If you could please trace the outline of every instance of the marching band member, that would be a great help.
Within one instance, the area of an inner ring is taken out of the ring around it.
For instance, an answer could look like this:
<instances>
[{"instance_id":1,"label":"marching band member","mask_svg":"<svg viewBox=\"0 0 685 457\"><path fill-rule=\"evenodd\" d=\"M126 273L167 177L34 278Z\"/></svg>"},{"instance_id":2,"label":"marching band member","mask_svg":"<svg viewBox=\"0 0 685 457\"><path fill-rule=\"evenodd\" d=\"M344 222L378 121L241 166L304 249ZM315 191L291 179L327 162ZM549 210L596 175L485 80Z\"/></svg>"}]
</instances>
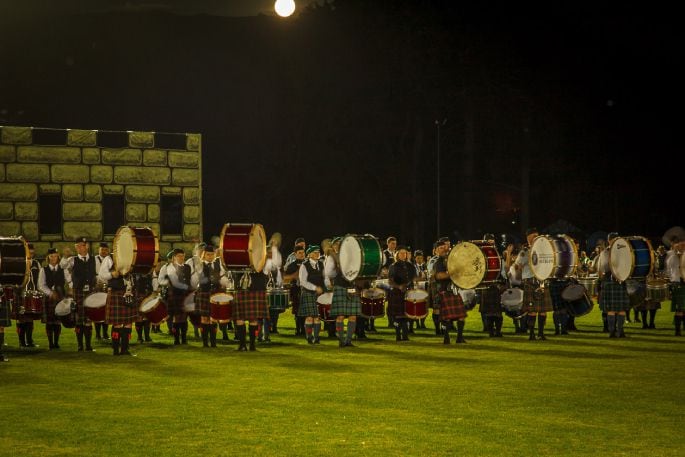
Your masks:
<instances>
[{"instance_id":1,"label":"marching band member","mask_svg":"<svg viewBox=\"0 0 685 457\"><path fill-rule=\"evenodd\" d=\"M199 270L202 266L202 255L207 243L203 242L196 243L193 249L191 258L188 259L184 262L190 267L191 283L191 290L195 289L196 285L192 283L192 278L197 270ZM198 312L196 305L195 308L191 313L186 313L193 327L195 339L200 339L200 327L202 326L200 314Z\"/></svg>"},{"instance_id":2,"label":"marching band member","mask_svg":"<svg viewBox=\"0 0 685 457\"><path fill-rule=\"evenodd\" d=\"M626 311L630 309L630 299L627 292L625 283L620 283L614 279L610 267L610 249L606 248L600 253L597 266L601 287L598 300L601 310L607 313L607 324L610 338L621 337L625 337L624 329L624 325L626 318ZM614 238L618 237L618 233L614 232L608 234L607 241L611 242Z\"/></svg>"},{"instance_id":3,"label":"marching band member","mask_svg":"<svg viewBox=\"0 0 685 457\"><path fill-rule=\"evenodd\" d=\"M432 275L436 284L437 298L437 305L439 308L439 315L444 334L443 344L450 344L449 330L453 325L453 321L457 320L457 338L456 343L466 343L463 335L463 331L467 314L462 298L459 294L454 294L452 290L452 282L447 267L447 259L450 248L450 242L448 238L441 238L437 243L437 251L438 259L434 262Z\"/></svg>"},{"instance_id":4,"label":"marching band member","mask_svg":"<svg viewBox=\"0 0 685 457\"><path fill-rule=\"evenodd\" d=\"M267 257L263 271L270 279L274 287L281 288L283 284L283 278L281 273L282 257L280 253L276 242L271 241L267 247ZM279 311L272 308L269 303L268 318L266 315L263 321L259 341L268 343L271 342L270 337L270 333L278 333L277 327L279 316Z\"/></svg>"},{"instance_id":5,"label":"marching band member","mask_svg":"<svg viewBox=\"0 0 685 457\"><path fill-rule=\"evenodd\" d=\"M196 312L199 313L201 321L201 331L203 347L217 347L216 343L217 325L215 322L211 322L211 306L210 299L211 295L228 286L225 270L220 260L216 255L214 246L210 245L206 245L201 254L201 263L199 268L196 268L192 276L192 283L196 289L195 296Z\"/></svg>"},{"instance_id":6,"label":"marching band member","mask_svg":"<svg viewBox=\"0 0 685 457\"><path fill-rule=\"evenodd\" d=\"M236 323L236 332L239 342L239 346L238 351L247 351L246 338L246 330L245 323L248 323L249 335L249 351L256 351L255 343L258 331L258 323L268 315L268 305L266 295L266 287L268 279L267 275L262 272L254 272L244 273L241 279L242 290L236 290L232 311L234 319Z\"/></svg>"},{"instance_id":7,"label":"marching band member","mask_svg":"<svg viewBox=\"0 0 685 457\"><path fill-rule=\"evenodd\" d=\"M172 263L167 266L166 273L169 282L167 306L169 318L173 321L173 325L172 332L174 336L174 345L187 344L187 332L188 328L187 315L184 309L184 302L185 298L191 290L190 284L191 270L190 266L185 263L185 252L179 248L175 248L173 251Z\"/></svg>"},{"instance_id":8,"label":"marching band member","mask_svg":"<svg viewBox=\"0 0 685 457\"><path fill-rule=\"evenodd\" d=\"M22 315L17 313L16 317L17 331L19 339L20 347L37 347L33 340L34 318L32 314ZM42 267L39 262L35 259L35 249L31 243L27 243L29 250L29 256L27 260L30 264L30 282L34 288L39 289L38 284L39 274L42 269ZM16 288L14 292L15 300L23 300L22 292L21 288Z\"/></svg>"},{"instance_id":9,"label":"marching band member","mask_svg":"<svg viewBox=\"0 0 685 457\"><path fill-rule=\"evenodd\" d=\"M137 334L137 343L152 342L150 337L151 323L147 318L145 314L140 311L140 308L144 299L150 295L154 291L153 280L153 272L146 274L132 273L134 301L136 308L138 311L135 322L135 326Z\"/></svg>"},{"instance_id":10,"label":"marching band member","mask_svg":"<svg viewBox=\"0 0 685 457\"><path fill-rule=\"evenodd\" d=\"M97 283L97 271L95 267L95 258L89 254L89 241L84 237L77 239L75 245L76 255L61 259L60 266L70 272L71 280L70 286L76 306L76 319L75 332L77 337L78 351L84 351L84 336L85 338L85 351L95 352L91 345L92 331L92 322L85 312L84 299L87 295L94 291ZM68 248L64 252L69 253L71 252Z\"/></svg>"},{"instance_id":11,"label":"marching band member","mask_svg":"<svg viewBox=\"0 0 685 457\"><path fill-rule=\"evenodd\" d=\"M114 266L113 258L108 256L103 259L98 276L100 280L106 281L107 287L106 316L106 320L112 327L112 347L114 356L125 355L133 355L128 351L132 330L132 325L138 317L138 308L134 299L130 282L130 277L124 278Z\"/></svg>"},{"instance_id":12,"label":"marching band member","mask_svg":"<svg viewBox=\"0 0 685 457\"><path fill-rule=\"evenodd\" d=\"M339 347L348 347L353 346L352 341L352 337L355 333L357 322L357 317L361 311L359 292L355 287L354 283L347 280L343 275L340 267L339 256L340 246L342 239L338 237L333 239L331 243L332 251L326 258L324 266L325 283L331 284L333 291L333 295L330 314L335 318L335 329L339 342ZM344 321L346 317L348 321L347 331L345 331Z\"/></svg>"},{"instance_id":13,"label":"marching band member","mask_svg":"<svg viewBox=\"0 0 685 457\"><path fill-rule=\"evenodd\" d=\"M547 281L552 302L553 312L553 320L555 328L555 335L568 335L569 311L567 302L561 296L563 290L572 283L566 279L551 279Z\"/></svg>"},{"instance_id":14,"label":"marching band member","mask_svg":"<svg viewBox=\"0 0 685 457\"><path fill-rule=\"evenodd\" d=\"M535 321L537 316L538 326L538 339L545 340L544 329L546 321L546 313L553 309L549 292L542 288L534 276L529 264L529 257L530 249L534 239L539 235L537 229L531 228L526 231L527 245L520 252L514 264L523 286L524 294L522 312L528 312L528 318L527 322L529 331L529 340L536 340L535 331Z\"/></svg>"},{"instance_id":15,"label":"marching band member","mask_svg":"<svg viewBox=\"0 0 685 457\"><path fill-rule=\"evenodd\" d=\"M96 267L96 273L97 271L99 276L99 273L102 262L105 258L110 256L109 247L106 242L101 242L99 245L98 253L95 257ZM108 331L108 324L105 322L95 322L94 324L96 336L96 340L109 340ZM98 284L107 282L98 277Z\"/></svg>"},{"instance_id":16,"label":"marching band member","mask_svg":"<svg viewBox=\"0 0 685 457\"><path fill-rule=\"evenodd\" d=\"M405 295L406 291L412 284L416 276L416 269L411 263L407 261L408 251L405 246L396 247L394 263L389 266L388 276L391 289L388 295L388 307L387 316L393 318L396 335L396 341L408 341L408 319L405 313Z\"/></svg>"},{"instance_id":17,"label":"marching band member","mask_svg":"<svg viewBox=\"0 0 685 457\"><path fill-rule=\"evenodd\" d=\"M301 288L299 284L299 271L302 264L305 260L305 251L304 247L297 245L294 250L295 260L285 266L284 275L283 277L285 281L289 281L290 293L290 299L292 306L292 312L296 324L295 335L299 336L305 334L305 330L304 326L305 318L298 315L301 292Z\"/></svg>"},{"instance_id":18,"label":"marching band member","mask_svg":"<svg viewBox=\"0 0 685 457\"><path fill-rule=\"evenodd\" d=\"M169 287L170 283L167 272L168 267L173 263L174 250L170 250L165 256L166 260L159 268L157 276L157 286L159 289L159 294L161 298L167 305L167 310L169 304L168 300L169 296ZM173 336L173 317L170 313L166 321L169 334Z\"/></svg>"},{"instance_id":19,"label":"marching band member","mask_svg":"<svg viewBox=\"0 0 685 457\"><path fill-rule=\"evenodd\" d=\"M318 308L316 298L324 292L325 287L324 276L324 266L320 259L320 250L319 246L311 245L307 248L306 253L308 260L302 263L299 272L299 280L301 288L301 300L298 312L298 316L305 317L305 333L309 344L319 344L320 321Z\"/></svg>"},{"instance_id":20,"label":"marching band member","mask_svg":"<svg viewBox=\"0 0 685 457\"><path fill-rule=\"evenodd\" d=\"M427 281L427 265L425 261L425 257L423 251L418 249L414 251L413 261L416 271L415 280L420 281ZM425 322L426 318L424 317L416 321L416 325L417 329L421 328L426 329ZM414 320L410 320L410 333L413 333Z\"/></svg>"},{"instance_id":21,"label":"marching band member","mask_svg":"<svg viewBox=\"0 0 685 457\"><path fill-rule=\"evenodd\" d=\"M680 267L681 261L681 257L685 248L685 241L677 237L671 238L671 249L668 251L665 262L665 270L670 282L671 300L671 309L674 314L675 336L682 336L681 325L684 321L685 317L685 279L681 275Z\"/></svg>"},{"instance_id":22,"label":"marching band member","mask_svg":"<svg viewBox=\"0 0 685 457\"><path fill-rule=\"evenodd\" d=\"M386 238L386 248L383 252L384 263L381 269L380 278L387 278L388 276L389 267L395 262L395 256L397 245L397 239L393 235ZM372 332L376 332L375 323L375 318L370 316L368 320L369 326L368 330ZM388 328L394 328L393 316L387 314Z\"/></svg>"},{"instance_id":23,"label":"marching band member","mask_svg":"<svg viewBox=\"0 0 685 457\"><path fill-rule=\"evenodd\" d=\"M61 321L55 314L55 308L58 302L66 296L66 288L68 273L60 267L60 256L55 248L49 248L47 258L49 264L40 270L38 281L38 287L46 296L42 320L46 327L46 332L49 344L49 349L60 349L59 342L59 337L61 333Z\"/></svg>"},{"instance_id":24,"label":"marching band member","mask_svg":"<svg viewBox=\"0 0 685 457\"><path fill-rule=\"evenodd\" d=\"M294 243L293 251L289 254L285 262L284 267L285 268L286 268L292 263L296 261L297 255L298 247L300 247L304 250L306 247L306 243L304 238L297 238Z\"/></svg>"}]
</instances>

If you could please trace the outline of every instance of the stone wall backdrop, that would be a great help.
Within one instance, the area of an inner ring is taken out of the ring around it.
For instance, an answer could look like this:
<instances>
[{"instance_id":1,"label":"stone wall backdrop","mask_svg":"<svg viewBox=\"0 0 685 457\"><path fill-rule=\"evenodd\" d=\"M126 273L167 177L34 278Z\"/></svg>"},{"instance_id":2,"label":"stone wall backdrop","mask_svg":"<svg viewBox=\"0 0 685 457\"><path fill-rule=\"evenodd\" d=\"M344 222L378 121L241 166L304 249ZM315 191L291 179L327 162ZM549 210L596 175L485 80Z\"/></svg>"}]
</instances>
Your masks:
<instances>
[{"instance_id":1,"label":"stone wall backdrop","mask_svg":"<svg viewBox=\"0 0 685 457\"><path fill-rule=\"evenodd\" d=\"M100 241L112 242L115 230L111 228L126 225L151 227L160 238L160 256L172 248L181 247L189 254L202 235L201 134L127 131L129 132L0 126L0 236L22 235L35 246L37 257L43 258L51 246L60 250L67 245L72 246L75 238L85 236L92 240L94 251ZM47 234L44 229L52 225ZM173 208L164 213L163 208Z\"/></svg>"}]
</instances>

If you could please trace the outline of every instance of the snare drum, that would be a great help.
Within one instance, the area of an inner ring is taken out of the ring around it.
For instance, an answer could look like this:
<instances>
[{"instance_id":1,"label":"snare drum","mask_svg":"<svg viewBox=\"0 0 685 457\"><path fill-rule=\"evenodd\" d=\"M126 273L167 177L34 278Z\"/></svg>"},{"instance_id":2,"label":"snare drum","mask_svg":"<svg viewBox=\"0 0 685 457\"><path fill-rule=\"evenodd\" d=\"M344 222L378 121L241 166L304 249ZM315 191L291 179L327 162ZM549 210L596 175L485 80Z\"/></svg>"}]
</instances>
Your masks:
<instances>
[{"instance_id":1,"label":"snare drum","mask_svg":"<svg viewBox=\"0 0 685 457\"><path fill-rule=\"evenodd\" d=\"M347 235L341 240L339 257L342 274L345 279L349 281L353 281L359 278L377 278L382 267L383 263L383 252L377 239L371 235Z\"/></svg>"},{"instance_id":2,"label":"snare drum","mask_svg":"<svg viewBox=\"0 0 685 457\"><path fill-rule=\"evenodd\" d=\"M275 288L266 291L267 300L269 305L269 310L280 313L284 312L287 308L289 304L289 289Z\"/></svg>"},{"instance_id":3,"label":"snare drum","mask_svg":"<svg viewBox=\"0 0 685 457\"><path fill-rule=\"evenodd\" d=\"M331 306L332 306L333 292L327 292L322 294L317 297L317 303L319 314L320 319L327 322L336 321L330 314Z\"/></svg>"},{"instance_id":4,"label":"snare drum","mask_svg":"<svg viewBox=\"0 0 685 457\"><path fill-rule=\"evenodd\" d=\"M219 250L222 261L226 269L233 270L252 269L257 272L261 272L265 264L267 255L266 248L266 237L264 229L261 224L238 223L226 223L221 232Z\"/></svg>"},{"instance_id":5,"label":"snare drum","mask_svg":"<svg viewBox=\"0 0 685 457\"><path fill-rule=\"evenodd\" d=\"M528 312L522 312L523 298L524 293L522 289L518 288L509 288L504 291L501 296L501 303L505 313L508 316L515 319L519 319L525 316Z\"/></svg>"},{"instance_id":6,"label":"snare drum","mask_svg":"<svg viewBox=\"0 0 685 457\"><path fill-rule=\"evenodd\" d=\"M535 238L530 249L529 262L531 270L536 278L540 281L552 278L562 279L571 275L575 272L578 257L576 244L568 235L541 235Z\"/></svg>"},{"instance_id":7,"label":"snare drum","mask_svg":"<svg viewBox=\"0 0 685 457\"><path fill-rule=\"evenodd\" d=\"M361 309L359 314L363 317L368 318L374 318L383 317L385 314L385 305L384 307L386 292L379 288L362 289L360 300Z\"/></svg>"},{"instance_id":8,"label":"snare drum","mask_svg":"<svg viewBox=\"0 0 685 457\"><path fill-rule=\"evenodd\" d=\"M144 298L141 303L139 310L151 324L158 324L167 319L168 313L166 305L158 293L153 293Z\"/></svg>"},{"instance_id":9,"label":"snare drum","mask_svg":"<svg viewBox=\"0 0 685 457\"><path fill-rule=\"evenodd\" d=\"M84 306L86 316L93 322L104 322L106 318L106 312L107 292L93 292L84 298L83 304Z\"/></svg>"},{"instance_id":10,"label":"snare drum","mask_svg":"<svg viewBox=\"0 0 685 457\"><path fill-rule=\"evenodd\" d=\"M31 316L34 320L41 319L46 299L46 295L37 290L23 290L21 301L20 313L27 317Z\"/></svg>"},{"instance_id":11,"label":"snare drum","mask_svg":"<svg viewBox=\"0 0 685 457\"><path fill-rule=\"evenodd\" d=\"M133 273L144 275L151 273L157 265L159 257L159 243L158 238L150 227L142 227L122 226L117 231L113 241L113 249L112 256L115 269L122 275Z\"/></svg>"},{"instance_id":12,"label":"snare drum","mask_svg":"<svg viewBox=\"0 0 685 457\"><path fill-rule=\"evenodd\" d=\"M65 328L74 328L76 324L76 309L74 299L68 296L56 304L55 309L55 314Z\"/></svg>"},{"instance_id":13,"label":"snare drum","mask_svg":"<svg viewBox=\"0 0 685 457\"><path fill-rule=\"evenodd\" d=\"M659 279L654 279L652 280L648 280L646 284L646 294L648 299L660 302L665 301L669 299L669 282L665 280Z\"/></svg>"},{"instance_id":14,"label":"snare drum","mask_svg":"<svg viewBox=\"0 0 685 457\"><path fill-rule=\"evenodd\" d=\"M586 290L588 295L592 297L597 295L597 291L598 277L587 276L589 277L583 277L577 279L578 283L583 286Z\"/></svg>"},{"instance_id":15,"label":"snare drum","mask_svg":"<svg viewBox=\"0 0 685 457\"><path fill-rule=\"evenodd\" d=\"M428 305L427 307L428 293L422 289L414 289L412 290L408 290L405 294L405 314L408 318L417 320L426 317L428 313Z\"/></svg>"},{"instance_id":16,"label":"snare drum","mask_svg":"<svg viewBox=\"0 0 685 457\"><path fill-rule=\"evenodd\" d=\"M561 293L561 298L568 302L573 302L582 299L587 292L584 286L580 284L571 283L564 288Z\"/></svg>"},{"instance_id":17,"label":"snare drum","mask_svg":"<svg viewBox=\"0 0 685 457\"><path fill-rule=\"evenodd\" d=\"M461 289L474 289L482 283L488 284L495 281L501 273L501 259L494 245L490 243L480 241L466 242L457 243L450 251L447 262L448 272L452 281Z\"/></svg>"},{"instance_id":18,"label":"snare drum","mask_svg":"<svg viewBox=\"0 0 685 457\"><path fill-rule=\"evenodd\" d=\"M10 286L23 287L29 279L31 262L29 259L30 255L27 243L22 237L0 237L0 284Z\"/></svg>"},{"instance_id":19,"label":"snare drum","mask_svg":"<svg viewBox=\"0 0 685 457\"><path fill-rule=\"evenodd\" d=\"M632 237L618 237L613 239L609 247L610 267L612 274L620 283L630 278L645 278L652 273L654 265L654 255L650 241L646 238L639 236Z\"/></svg>"},{"instance_id":20,"label":"snare drum","mask_svg":"<svg viewBox=\"0 0 685 457\"><path fill-rule=\"evenodd\" d=\"M216 292L210 296L210 318L219 321L229 321L232 317L232 305L231 303L234 298L233 294L225 292Z\"/></svg>"}]
</instances>

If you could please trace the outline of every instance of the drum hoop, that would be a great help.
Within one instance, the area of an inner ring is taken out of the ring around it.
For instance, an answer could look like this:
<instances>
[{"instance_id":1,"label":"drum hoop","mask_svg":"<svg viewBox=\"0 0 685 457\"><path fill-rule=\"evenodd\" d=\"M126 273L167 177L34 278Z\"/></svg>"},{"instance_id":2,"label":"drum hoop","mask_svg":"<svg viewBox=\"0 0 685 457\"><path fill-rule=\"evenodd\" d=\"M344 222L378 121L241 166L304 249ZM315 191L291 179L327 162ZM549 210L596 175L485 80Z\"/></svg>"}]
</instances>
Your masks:
<instances>
[{"instance_id":1,"label":"drum hoop","mask_svg":"<svg viewBox=\"0 0 685 457\"><path fill-rule=\"evenodd\" d=\"M261 234L264 242L259 248L262 252L261 260L259 265L252 265L252 266L256 272L261 272L265 265L267 255L266 248L266 232L261 224L256 223L253 224L249 234L248 243L248 252L250 255L250 262L252 262L252 251L258 247L253 246L253 235L258 229Z\"/></svg>"},{"instance_id":2,"label":"drum hoop","mask_svg":"<svg viewBox=\"0 0 685 457\"><path fill-rule=\"evenodd\" d=\"M158 304L163 303L160 296L156 293L152 293L144 298L141 302L139 309L141 312L145 312L150 311L155 309L160 305ZM143 306L150 301L151 301L155 298L157 298L157 301L154 306L149 309L145 310L143 310ZM152 297L151 299L149 298Z\"/></svg>"},{"instance_id":3,"label":"drum hoop","mask_svg":"<svg viewBox=\"0 0 685 457\"><path fill-rule=\"evenodd\" d=\"M21 285L16 284L15 286L20 287L25 287L28 282L31 271L31 267L32 259L29 258L30 254L27 241L21 236L17 237L6 237L6 239L18 240L22 242L24 248L25 260L25 268L24 277ZM0 256L0 268L2 265L2 256Z\"/></svg>"}]
</instances>

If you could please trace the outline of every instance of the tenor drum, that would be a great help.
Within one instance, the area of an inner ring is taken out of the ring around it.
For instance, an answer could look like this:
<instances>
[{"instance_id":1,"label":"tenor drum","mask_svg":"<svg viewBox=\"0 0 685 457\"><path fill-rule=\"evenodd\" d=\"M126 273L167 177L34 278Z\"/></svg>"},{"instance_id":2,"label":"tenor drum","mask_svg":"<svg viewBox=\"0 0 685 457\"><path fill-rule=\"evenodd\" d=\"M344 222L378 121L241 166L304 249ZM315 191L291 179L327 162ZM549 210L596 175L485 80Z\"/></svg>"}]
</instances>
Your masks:
<instances>
[{"instance_id":1,"label":"tenor drum","mask_svg":"<svg viewBox=\"0 0 685 457\"><path fill-rule=\"evenodd\" d=\"M232 317L232 305L231 303L234 298L232 294L225 292L216 292L210 296L210 317L217 321L229 321Z\"/></svg>"},{"instance_id":2,"label":"tenor drum","mask_svg":"<svg viewBox=\"0 0 685 457\"><path fill-rule=\"evenodd\" d=\"M103 292L94 292L85 297L83 304L84 306L86 316L93 322L104 322L106 318L106 309L107 293Z\"/></svg>"},{"instance_id":3,"label":"tenor drum","mask_svg":"<svg viewBox=\"0 0 685 457\"><path fill-rule=\"evenodd\" d=\"M34 320L37 319L41 319L46 299L46 296L41 292L37 290L23 290L21 301L20 313L27 317L32 316Z\"/></svg>"},{"instance_id":4,"label":"tenor drum","mask_svg":"<svg viewBox=\"0 0 685 457\"><path fill-rule=\"evenodd\" d=\"M0 237L0 284L10 286L14 286L23 287L28 280L30 273L30 265L28 244L22 237Z\"/></svg>"},{"instance_id":5,"label":"tenor drum","mask_svg":"<svg viewBox=\"0 0 685 457\"><path fill-rule=\"evenodd\" d=\"M157 324L167 319L168 313L166 305L158 293L153 293L144 298L140 306L139 310L151 324Z\"/></svg>"},{"instance_id":6,"label":"tenor drum","mask_svg":"<svg viewBox=\"0 0 685 457\"><path fill-rule=\"evenodd\" d=\"M257 272L261 272L265 264L267 256L266 247L266 236L264 228L261 224L238 223L226 223L221 232L219 250L222 261L226 269L233 270L252 269Z\"/></svg>"},{"instance_id":7,"label":"tenor drum","mask_svg":"<svg viewBox=\"0 0 685 457\"><path fill-rule=\"evenodd\" d=\"M654 255L650 241L646 238L639 236L632 237L622 237L614 238L609 246L610 252L610 268L613 275L617 280L621 282L631 278L645 278L652 273L654 266Z\"/></svg>"},{"instance_id":8,"label":"tenor drum","mask_svg":"<svg viewBox=\"0 0 685 457\"><path fill-rule=\"evenodd\" d=\"M331 306L332 304L333 292L327 292L322 294L317 297L317 303L319 314L320 319L327 322L330 322L335 320L330 314Z\"/></svg>"},{"instance_id":9,"label":"tenor drum","mask_svg":"<svg viewBox=\"0 0 685 457\"><path fill-rule=\"evenodd\" d=\"M273 288L275 289L267 290L266 295L270 310L280 313L285 311L289 304L289 289Z\"/></svg>"},{"instance_id":10,"label":"tenor drum","mask_svg":"<svg viewBox=\"0 0 685 457\"><path fill-rule=\"evenodd\" d=\"M472 242L461 242L456 244L451 250L448 256L447 265L449 275L453 282L461 289L473 289L483 283L487 284L495 281L501 273L501 259L494 245L489 243L477 241Z\"/></svg>"},{"instance_id":11,"label":"tenor drum","mask_svg":"<svg viewBox=\"0 0 685 457\"><path fill-rule=\"evenodd\" d=\"M194 313L196 309L195 300L195 291L190 291L184 298L183 304L183 308L184 312L190 314Z\"/></svg>"},{"instance_id":12,"label":"tenor drum","mask_svg":"<svg viewBox=\"0 0 685 457\"><path fill-rule=\"evenodd\" d=\"M659 279L652 280L648 280L646 284L646 295L648 299L661 302L669 299L669 282L665 280Z\"/></svg>"},{"instance_id":13,"label":"tenor drum","mask_svg":"<svg viewBox=\"0 0 685 457\"><path fill-rule=\"evenodd\" d=\"M578 283L583 286L587 290L587 294L592 297L597 295L597 290L598 278L590 276L588 277L577 278Z\"/></svg>"},{"instance_id":14,"label":"tenor drum","mask_svg":"<svg viewBox=\"0 0 685 457\"><path fill-rule=\"evenodd\" d=\"M461 297L465 307L468 311L474 308L476 303L476 291L473 289L460 289L455 293L458 293Z\"/></svg>"},{"instance_id":15,"label":"tenor drum","mask_svg":"<svg viewBox=\"0 0 685 457\"><path fill-rule=\"evenodd\" d=\"M568 307L570 315L574 317L580 317L590 313L594 306L594 302L586 292L583 296L576 300L569 302Z\"/></svg>"},{"instance_id":16,"label":"tenor drum","mask_svg":"<svg viewBox=\"0 0 685 457\"><path fill-rule=\"evenodd\" d=\"M383 263L383 252L377 239L371 235L347 235L343 239L340 245L340 251L339 256L342 273L345 279L352 281L359 278L377 278L382 267Z\"/></svg>"},{"instance_id":17,"label":"tenor drum","mask_svg":"<svg viewBox=\"0 0 685 457\"><path fill-rule=\"evenodd\" d=\"M568 235L542 235L535 238L531 247L529 259L529 263L531 270L536 278L541 281L552 278L565 278L571 275L575 272L578 257L576 244Z\"/></svg>"},{"instance_id":18,"label":"tenor drum","mask_svg":"<svg viewBox=\"0 0 685 457\"><path fill-rule=\"evenodd\" d=\"M371 289L366 289L362 290L360 300L361 309L360 314L363 317L370 318L383 317L385 314L385 308L384 304L386 295L385 291L379 288L373 288Z\"/></svg>"},{"instance_id":19,"label":"tenor drum","mask_svg":"<svg viewBox=\"0 0 685 457\"><path fill-rule=\"evenodd\" d=\"M573 302L579 300L583 298L587 291L583 285L579 284L571 283L562 290L561 295L562 299L568 302Z\"/></svg>"},{"instance_id":20,"label":"tenor drum","mask_svg":"<svg viewBox=\"0 0 685 457\"><path fill-rule=\"evenodd\" d=\"M522 312L523 298L524 293L522 289L518 288L509 288L504 291L501 296L501 303L506 315L512 318L517 319L524 317L527 313Z\"/></svg>"},{"instance_id":21,"label":"tenor drum","mask_svg":"<svg viewBox=\"0 0 685 457\"><path fill-rule=\"evenodd\" d=\"M405 293L405 315L411 319L421 319L427 316L428 312L427 299L428 301L428 293L422 289L415 289L409 290Z\"/></svg>"},{"instance_id":22,"label":"tenor drum","mask_svg":"<svg viewBox=\"0 0 685 457\"><path fill-rule=\"evenodd\" d=\"M133 273L145 275L151 273L157 265L159 258L159 243L158 238L150 227L141 227L123 226L118 229L113 241L113 249L112 256L114 263L114 268L122 275Z\"/></svg>"},{"instance_id":23,"label":"tenor drum","mask_svg":"<svg viewBox=\"0 0 685 457\"><path fill-rule=\"evenodd\" d=\"M74 328L76 324L76 320L75 303L72 297L68 297L58 302L55 308L55 314L65 328Z\"/></svg>"}]
</instances>

